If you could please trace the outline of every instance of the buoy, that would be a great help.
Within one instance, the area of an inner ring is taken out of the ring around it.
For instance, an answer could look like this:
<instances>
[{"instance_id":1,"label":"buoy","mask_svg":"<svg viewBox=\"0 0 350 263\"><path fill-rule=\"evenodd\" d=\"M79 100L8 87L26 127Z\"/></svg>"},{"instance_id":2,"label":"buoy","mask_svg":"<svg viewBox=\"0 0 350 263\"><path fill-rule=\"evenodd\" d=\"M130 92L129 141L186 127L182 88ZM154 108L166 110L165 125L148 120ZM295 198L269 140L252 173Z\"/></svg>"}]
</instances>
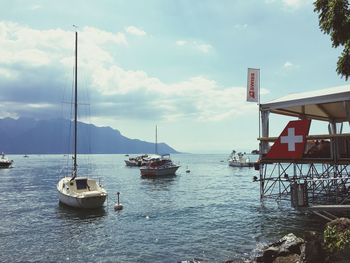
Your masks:
<instances>
[{"instance_id":1,"label":"buoy","mask_svg":"<svg viewBox=\"0 0 350 263\"><path fill-rule=\"evenodd\" d=\"M186 173L190 173L190 169L189 171L188 167L187 165L186 172Z\"/></svg>"},{"instance_id":2,"label":"buoy","mask_svg":"<svg viewBox=\"0 0 350 263\"><path fill-rule=\"evenodd\" d=\"M123 209L123 205L119 203L119 197L120 193L118 191L117 193L117 202L114 206L114 209L117 210L122 210Z\"/></svg>"}]
</instances>

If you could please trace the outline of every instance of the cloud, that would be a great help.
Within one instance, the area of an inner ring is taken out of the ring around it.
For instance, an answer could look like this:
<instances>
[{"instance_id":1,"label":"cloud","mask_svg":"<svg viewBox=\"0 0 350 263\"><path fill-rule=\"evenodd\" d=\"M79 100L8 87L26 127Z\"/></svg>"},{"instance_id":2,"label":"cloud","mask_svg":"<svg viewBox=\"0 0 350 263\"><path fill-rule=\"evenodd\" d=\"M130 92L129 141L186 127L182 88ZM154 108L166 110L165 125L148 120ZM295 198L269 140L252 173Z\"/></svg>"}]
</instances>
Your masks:
<instances>
[{"instance_id":1,"label":"cloud","mask_svg":"<svg viewBox=\"0 0 350 263\"><path fill-rule=\"evenodd\" d=\"M245 102L246 91L246 87L223 87L219 85L214 81L202 76L193 77L185 81L167 84L157 78L149 76L145 71L127 71L117 66L113 66L109 68L99 68L93 78L93 86L97 87L99 94L108 99L108 108L115 110L110 113L117 112L122 115L143 119L153 119L157 118L169 121L175 121L183 119L190 119L200 121L219 121L225 119L231 119L253 110L255 106Z\"/></svg>"},{"instance_id":2,"label":"cloud","mask_svg":"<svg viewBox=\"0 0 350 263\"><path fill-rule=\"evenodd\" d=\"M141 29L138 28L134 26L129 26L125 28L125 31L130 34L132 35L141 36L145 36L146 34L146 32Z\"/></svg>"},{"instance_id":3,"label":"cloud","mask_svg":"<svg viewBox=\"0 0 350 263\"><path fill-rule=\"evenodd\" d=\"M293 64L290 62L288 61L284 63L283 67L285 68L289 68L293 67Z\"/></svg>"},{"instance_id":4,"label":"cloud","mask_svg":"<svg viewBox=\"0 0 350 263\"><path fill-rule=\"evenodd\" d=\"M265 3L268 4L282 4L285 9L288 10L296 10L304 6L308 5L312 5L313 1L314 0L265 0Z\"/></svg>"},{"instance_id":5,"label":"cloud","mask_svg":"<svg viewBox=\"0 0 350 263\"><path fill-rule=\"evenodd\" d=\"M203 122L231 119L241 115L256 111L256 105L245 101L246 91L245 87L224 86L204 76L194 76L188 79L171 83L166 83L156 76L151 76L143 69L125 69L120 66L115 55L116 44L119 49L128 45L126 36L122 33L114 33L105 31L92 27L85 27L79 33L79 59L78 84L89 90L89 97L93 99L92 103L93 107L92 119L116 119L139 120L145 119L175 121L187 120ZM73 78L72 73L74 57L74 32L60 29L46 30L33 29L23 25L7 22L0 22L0 55L2 59L0 63L0 117L13 116L47 118L62 117L62 102L69 102ZM181 47L188 46L204 53L208 52L212 49L211 45L194 41L179 40L175 43ZM84 92L80 91L80 100L87 100L87 96L83 96Z\"/></svg>"},{"instance_id":6,"label":"cloud","mask_svg":"<svg viewBox=\"0 0 350 263\"><path fill-rule=\"evenodd\" d=\"M209 44L204 43L195 41L180 40L178 40L175 42L177 46L180 46L184 47L186 46L190 48L191 49L198 51L202 53L208 53L214 48Z\"/></svg>"},{"instance_id":7,"label":"cloud","mask_svg":"<svg viewBox=\"0 0 350 263\"><path fill-rule=\"evenodd\" d=\"M238 30L243 30L247 29L248 25L249 24L238 24L234 25L234 28Z\"/></svg>"},{"instance_id":8,"label":"cloud","mask_svg":"<svg viewBox=\"0 0 350 263\"><path fill-rule=\"evenodd\" d=\"M117 33L113 33L105 31L92 27L85 27L82 33L83 41L90 43L93 45L99 46L99 45L107 43L112 43L122 45L127 45L127 41L125 36L124 34L119 32Z\"/></svg>"},{"instance_id":9,"label":"cloud","mask_svg":"<svg viewBox=\"0 0 350 263\"><path fill-rule=\"evenodd\" d=\"M42 6L38 4L34 4L36 5L32 5L30 8L30 10L35 10L42 9Z\"/></svg>"},{"instance_id":10,"label":"cloud","mask_svg":"<svg viewBox=\"0 0 350 263\"><path fill-rule=\"evenodd\" d=\"M208 44L195 44L196 49L197 49L202 52L204 53L208 53L212 48L212 46Z\"/></svg>"},{"instance_id":11,"label":"cloud","mask_svg":"<svg viewBox=\"0 0 350 263\"><path fill-rule=\"evenodd\" d=\"M286 61L283 66L283 69L286 70L290 70L299 68L299 66L294 64L289 61Z\"/></svg>"},{"instance_id":12,"label":"cloud","mask_svg":"<svg viewBox=\"0 0 350 263\"><path fill-rule=\"evenodd\" d=\"M304 0L283 0L284 5L288 7L295 8L299 8L303 3L304 5L306 1Z\"/></svg>"},{"instance_id":13,"label":"cloud","mask_svg":"<svg viewBox=\"0 0 350 263\"><path fill-rule=\"evenodd\" d=\"M14 71L10 69L6 68L0 68L0 80L1 78L4 79L15 79L17 77L17 73Z\"/></svg>"},{"instance_id":14,"label":"cloud","mask_svg":"<svg viewBox=\"0 0 350 263\"><path fill-rule=\"evenodd\" d=\"M183 40L178 40L177 42L176 40L176 45L181 46L183 46L187 44L187 41Z\"/></svg>"}]
</instances>

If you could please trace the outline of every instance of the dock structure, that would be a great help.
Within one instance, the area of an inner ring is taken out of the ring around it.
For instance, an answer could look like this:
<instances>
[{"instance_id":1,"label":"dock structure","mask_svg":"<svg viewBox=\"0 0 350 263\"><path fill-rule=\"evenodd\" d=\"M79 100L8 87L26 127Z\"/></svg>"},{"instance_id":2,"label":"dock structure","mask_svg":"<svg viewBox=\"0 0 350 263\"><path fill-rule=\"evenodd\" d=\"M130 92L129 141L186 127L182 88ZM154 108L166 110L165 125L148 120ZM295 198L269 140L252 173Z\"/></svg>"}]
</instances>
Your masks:
<instances>
[{"instance_id":1,"label":"dock structure","mask_svg":"<svg viewBox=\"0 0 350 263\"><path fill-rule=\"evenodd\" d=\"M260 184L260 199L290 200L292 207L303 207L311 211L325 215L322 211L330 211L350 210L350 134L342 131L349 130L350 120L350 85L346 85L327 89L289 95L271 102L260 104L261 125L260 150L260 178L255 178ZM280 137L270 137L269 130L269 119L271 114L288 116L295 120L311 120L311 126L323 124L325 131L319 134L307 135L304 149L301 158L283 158L276 157L268 159L268 154L271 148L271 144L277 141ZM329 220L332 216L326 216Z\"/></svg>"}]
</instances>

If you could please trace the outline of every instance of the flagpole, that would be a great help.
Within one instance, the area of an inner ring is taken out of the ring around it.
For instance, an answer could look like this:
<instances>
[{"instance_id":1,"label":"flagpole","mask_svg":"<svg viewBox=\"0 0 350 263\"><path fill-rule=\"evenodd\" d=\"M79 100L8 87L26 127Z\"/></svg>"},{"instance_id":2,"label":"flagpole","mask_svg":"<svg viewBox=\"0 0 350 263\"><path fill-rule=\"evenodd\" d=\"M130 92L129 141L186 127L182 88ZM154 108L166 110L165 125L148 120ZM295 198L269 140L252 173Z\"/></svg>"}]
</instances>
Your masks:
<instances>
[{"instance_id":1,"label":"flagpole","mask_svg":"<svg viewBox=\"0 0 350 263\"><path fill-rule=\"evenodd\" d=\"M259 82L258 91L258 123L259 125L258 124L259 130L259 139L261 136L261 119L260 104L260 68L259 70L259 75L258 84ZM260 142L259 144L259 149L260 147Z\"/></svg>"},{"instance_id":2,"label":"flagpole","mask_svg":"<svg viewBox=\"0 0 350 263\"><path fill-rule=\"evenodd\" d=\"M260 69L254 68L248 68L247 90L247 101L254 102L256 102L258 106L258 130L259 128L258 135L260 139L261 133L261 124L260 117L261 119L260 106Z\"/></svg>"}]
</instances>

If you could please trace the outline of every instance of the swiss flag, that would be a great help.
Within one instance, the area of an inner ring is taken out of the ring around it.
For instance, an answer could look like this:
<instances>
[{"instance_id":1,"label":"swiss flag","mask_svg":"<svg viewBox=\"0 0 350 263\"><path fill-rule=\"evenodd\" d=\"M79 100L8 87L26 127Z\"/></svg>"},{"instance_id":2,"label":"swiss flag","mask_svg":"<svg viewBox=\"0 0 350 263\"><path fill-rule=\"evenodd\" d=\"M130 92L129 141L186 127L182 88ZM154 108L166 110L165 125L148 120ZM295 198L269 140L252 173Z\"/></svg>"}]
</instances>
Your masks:
<instances>
[{"instance_id":1,"label":"swiss flag","mask_svg":"<svg viewBox=\"0 0 350 263\"><path fill-rule=\"evenodd\" d=\"M270 150L267 154L265 158L270 159L300 159L304 152L306 141L306 136L308 135L311 122L311 120L305 120L290 121L284 129L276 141L275 141Z\"/></svg>"}]
</instances>

